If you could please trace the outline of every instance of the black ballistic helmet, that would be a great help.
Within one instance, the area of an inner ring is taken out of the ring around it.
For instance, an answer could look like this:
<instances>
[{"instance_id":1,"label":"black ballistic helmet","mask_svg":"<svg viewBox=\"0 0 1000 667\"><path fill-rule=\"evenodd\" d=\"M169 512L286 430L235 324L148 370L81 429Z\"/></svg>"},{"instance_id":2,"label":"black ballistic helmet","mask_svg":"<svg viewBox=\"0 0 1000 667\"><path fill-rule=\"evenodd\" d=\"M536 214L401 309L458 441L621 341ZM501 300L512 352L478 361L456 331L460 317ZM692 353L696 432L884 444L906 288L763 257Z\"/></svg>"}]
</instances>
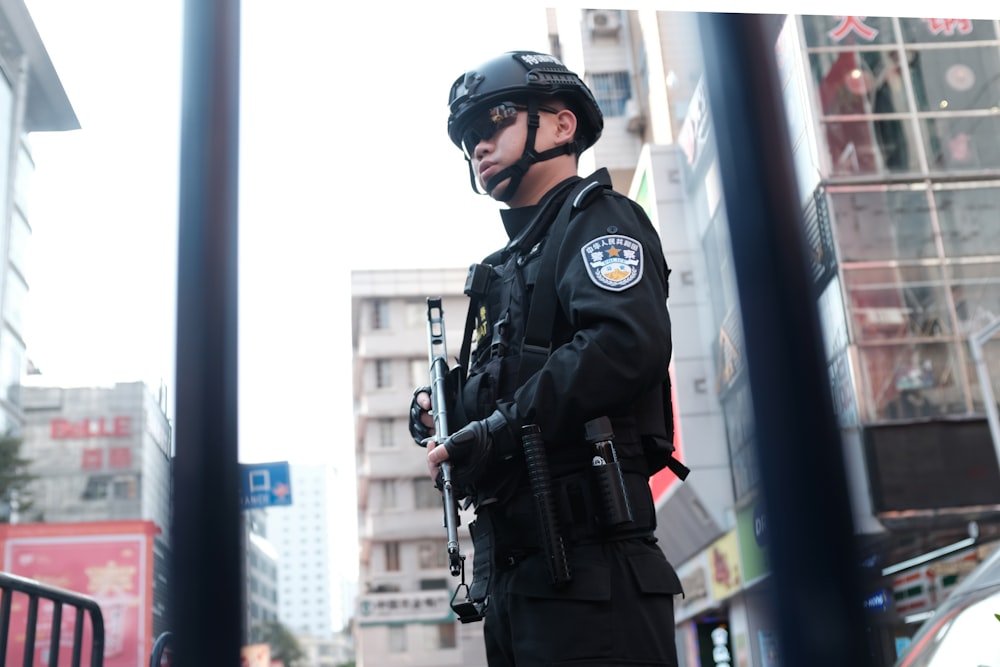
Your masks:
<instances>
[{"instance_id":1,"label":"black ballistic helmet","mask_svg":"<svg viewBox=\"0 0 1000 667\"><path fill-rule=\"evenodd\" d=\"M485 109L504 101L518 102L540 96L553 96L563 100L577 117L578 127L576 140L577 152L581 153L597 141L603 131L603 116L591 91L581 79L554 56L531 51L512 51L501 55L460 76L452 86L449 97L448 133L452 142L462 149L462 135L469 121Z\"/></svg>"}]
</instances>

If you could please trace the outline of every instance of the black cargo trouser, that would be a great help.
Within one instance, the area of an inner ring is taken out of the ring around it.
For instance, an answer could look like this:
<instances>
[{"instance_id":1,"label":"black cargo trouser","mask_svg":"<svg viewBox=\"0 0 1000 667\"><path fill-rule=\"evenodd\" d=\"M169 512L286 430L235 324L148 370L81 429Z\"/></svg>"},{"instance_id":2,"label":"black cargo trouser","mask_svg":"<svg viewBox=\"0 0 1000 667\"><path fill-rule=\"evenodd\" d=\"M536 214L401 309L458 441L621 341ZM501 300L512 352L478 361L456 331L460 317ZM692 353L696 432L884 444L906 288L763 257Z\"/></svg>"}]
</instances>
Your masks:
<instances>
[{"instance_id":1,"label":"black cargo trouser","mask_svg":"<svg viewBox=\"0 0 1000 667\"><path fill-rule=\"evenodd\" d=\"M673 667L677 665L675 638L673 596L682 592L676 573L652 538L635 537L613 541L575 545L567 552L573 581L567 586L556 590L549 581L543 554L535 553L495 571L489 604L484 621L486 651L490 667L539 667L585 665L608 667L651 665Z\"/></svg>"}]
</instances>

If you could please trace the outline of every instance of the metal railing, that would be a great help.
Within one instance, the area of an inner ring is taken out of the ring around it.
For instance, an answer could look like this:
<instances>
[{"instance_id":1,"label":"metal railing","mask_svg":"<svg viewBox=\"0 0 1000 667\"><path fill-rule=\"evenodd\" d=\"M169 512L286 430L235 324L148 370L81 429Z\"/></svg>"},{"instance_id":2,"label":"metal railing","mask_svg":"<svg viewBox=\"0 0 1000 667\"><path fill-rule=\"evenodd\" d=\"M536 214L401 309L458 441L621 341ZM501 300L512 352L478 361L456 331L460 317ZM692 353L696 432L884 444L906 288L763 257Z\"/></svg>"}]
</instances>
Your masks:
<instances>
[{"instance_id":1,"label":"metal railing","mask_svg":"<svg viewBox=\"0 0 1000 667\"><path fill-rule=\"evenodd\" d=\"M48 640L48 667L59 666L63 608L68 606L75 610L71 663L72 667L80 667L84 645L84 618L89 613L91 624L90 667L103 667L105 630L102 612L97 602L88 596L52 586L30 579L7 573L0 572L0 650L0 665L6 662L11 626L14 593L20 593L29 598L24 628L23 667L31 667L36 664L34 660L36 636L39 618L39 602L44 600L52 603L51 628Z\"/></svg>"},{"instance_id":2,"label":"metal railing","mask_svg":"<svg viewBox=\"0 0 1000 667\"><path fill-rule=\"evenodd\" d=\"M172 656L174 641L174 636L172 632L167 631L160 634L154 643L150 658L149 667L161 667L165 655L167 658L167 664L172 664Z\"/></svg>"}]
</instances>

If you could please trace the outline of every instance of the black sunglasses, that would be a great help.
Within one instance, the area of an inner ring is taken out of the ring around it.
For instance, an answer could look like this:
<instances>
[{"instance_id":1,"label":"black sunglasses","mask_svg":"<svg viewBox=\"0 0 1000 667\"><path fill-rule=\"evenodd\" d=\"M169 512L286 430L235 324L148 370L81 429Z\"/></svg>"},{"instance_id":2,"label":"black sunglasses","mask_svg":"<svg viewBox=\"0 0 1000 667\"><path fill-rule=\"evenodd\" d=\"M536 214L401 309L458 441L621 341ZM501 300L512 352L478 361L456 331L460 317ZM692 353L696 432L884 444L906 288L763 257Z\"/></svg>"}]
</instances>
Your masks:
<instances>
[{"instance_id":1,"label":"black sunglasses","mask_svg":"<svg viewBox=\"0 0 1000 667\"><path fill-rule=\"evenodd\" d=\"M502 102L487 109L485 113L476 120L472 120L462 135L462 142L468 156L472 158L476 146L482 141L489 140L499 131L515 123L519 111L525 111L529 108L525 105L512 102ZM543 112L557 114L558 110L539 105L538 110Z\"/></svg>"}]
</instances>

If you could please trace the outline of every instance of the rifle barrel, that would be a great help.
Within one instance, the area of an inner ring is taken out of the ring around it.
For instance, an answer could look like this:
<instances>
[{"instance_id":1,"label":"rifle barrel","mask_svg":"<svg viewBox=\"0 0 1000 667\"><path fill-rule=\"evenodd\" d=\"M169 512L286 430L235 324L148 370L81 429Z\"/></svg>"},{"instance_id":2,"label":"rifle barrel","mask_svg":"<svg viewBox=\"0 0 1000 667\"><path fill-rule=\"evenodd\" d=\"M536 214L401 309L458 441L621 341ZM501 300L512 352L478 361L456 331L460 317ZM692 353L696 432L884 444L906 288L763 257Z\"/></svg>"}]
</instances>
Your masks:
<instances>
[{"instance_id":1,"label":"rifle barrel","mask_svg":"<svg viewBox=\"0 0 1000 667\"><path fill-rule=\"evenodd\" d=\"M432 414L435 424L435 440L440 443L451 434L448 428L446 392L446 379L448 372L444 317L441 298L427 298L429 355ZM447 550L449 557L449 565L452 576L459 576L462 569L462 559L458 539L458 504L454 494L450 464L444 461L441 465L444 517L444 523L447 534Z\"/></svg>"}]
</instances>

